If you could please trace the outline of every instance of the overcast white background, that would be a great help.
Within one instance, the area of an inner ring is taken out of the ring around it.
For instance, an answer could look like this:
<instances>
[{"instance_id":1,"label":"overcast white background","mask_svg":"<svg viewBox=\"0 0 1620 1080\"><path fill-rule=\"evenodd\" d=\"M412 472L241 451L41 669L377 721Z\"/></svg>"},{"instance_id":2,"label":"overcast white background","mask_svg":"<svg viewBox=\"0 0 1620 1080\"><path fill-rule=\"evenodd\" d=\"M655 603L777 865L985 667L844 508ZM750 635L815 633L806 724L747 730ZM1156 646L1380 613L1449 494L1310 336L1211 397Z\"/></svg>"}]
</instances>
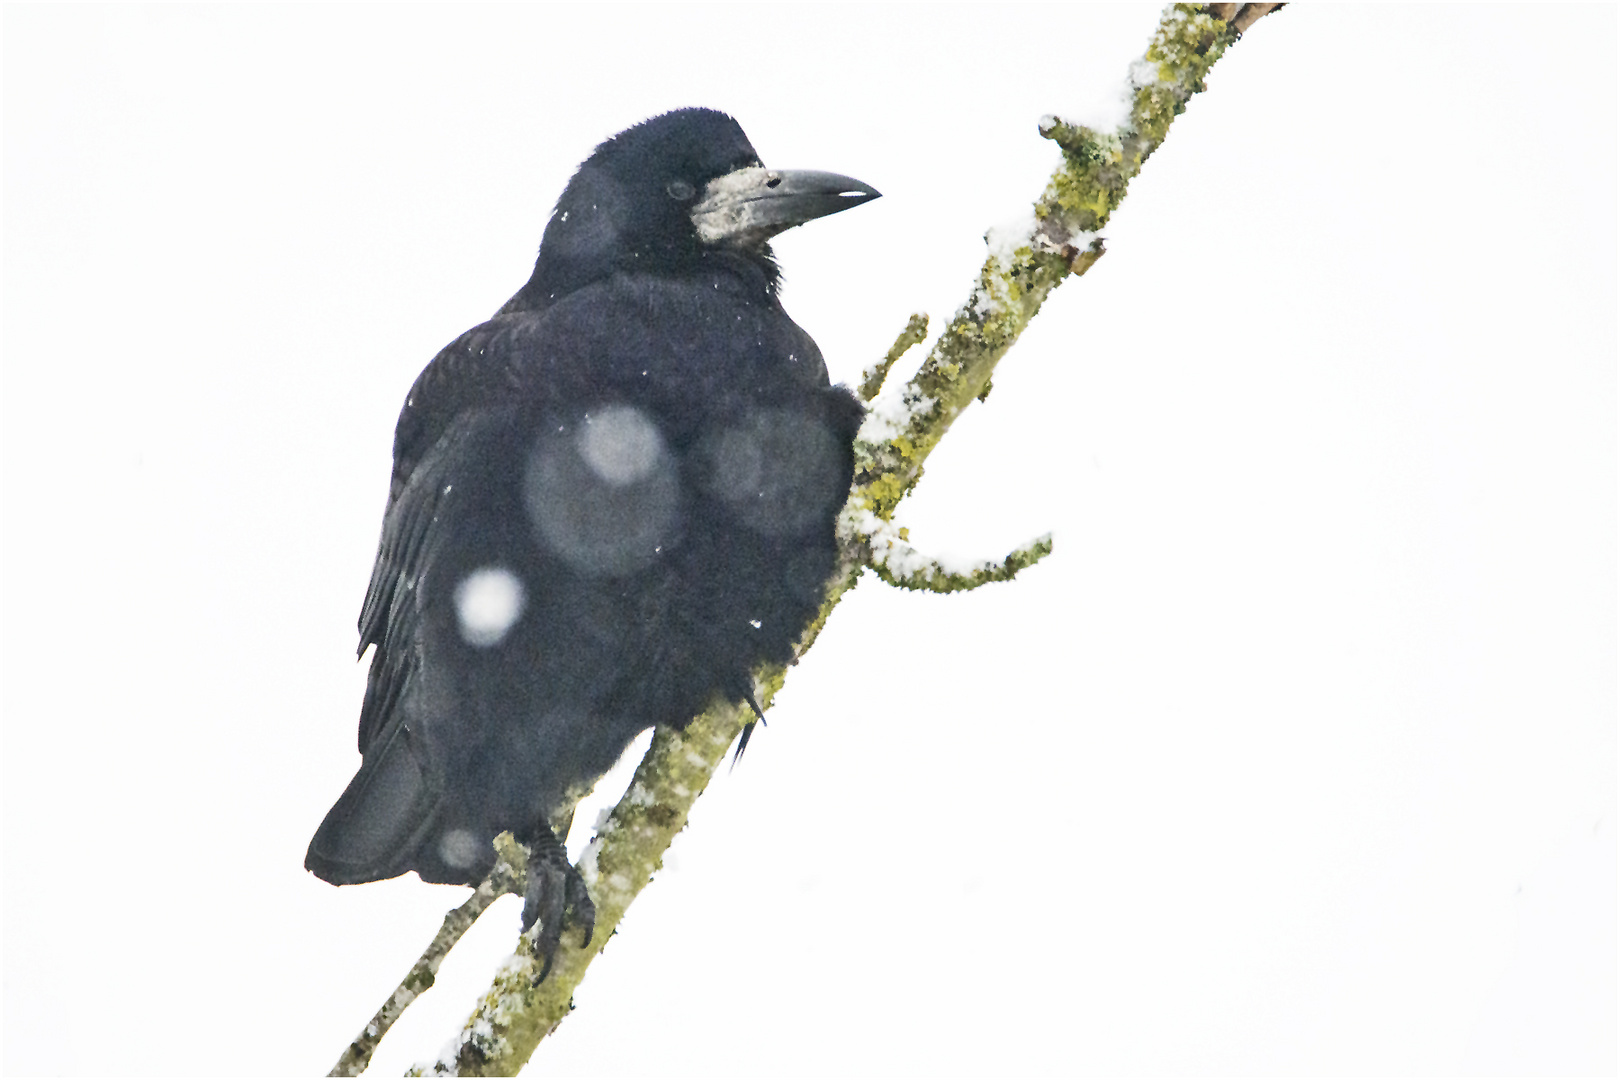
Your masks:
<instances>
[{"instance_id":1,"label":"overcast white background","mask_svg":"<svg viewBox=\"0 0 1620 1080\"><path fill-rule=\"evenodd\" d=\"M1014 583L943 599L862 583L791 678L742 767L718 778L531 1068L533 1074L660 1075L1613 1072L1615 1056L1616 8L1292 7L1264 20L1220 62L1107 229L1108 256L1054 296L937 453L901 517L923 549L992 556L1052 529L1056 553ZM835 379L851 380L918 309L945 320L974 282L985 228L1026 210L1056 160L1035 121L1104 102L1148 41L1156 7L862 7L8 7L4 14L4 1067L12 1073L324 1073L466 891L407 879L336 890L301 869L307 839L357 766L355 624L381 519L393 418L419 367L523 283L552 201L595 142L652 113L694 103L732 111L768 164L838 170L874 184L885 198L782 238L786 307L822 343ZM431 1057L454 1032L517 931L517 900L494 907L380 1049L379 1076Z\"/></svg>"}]
</instances>

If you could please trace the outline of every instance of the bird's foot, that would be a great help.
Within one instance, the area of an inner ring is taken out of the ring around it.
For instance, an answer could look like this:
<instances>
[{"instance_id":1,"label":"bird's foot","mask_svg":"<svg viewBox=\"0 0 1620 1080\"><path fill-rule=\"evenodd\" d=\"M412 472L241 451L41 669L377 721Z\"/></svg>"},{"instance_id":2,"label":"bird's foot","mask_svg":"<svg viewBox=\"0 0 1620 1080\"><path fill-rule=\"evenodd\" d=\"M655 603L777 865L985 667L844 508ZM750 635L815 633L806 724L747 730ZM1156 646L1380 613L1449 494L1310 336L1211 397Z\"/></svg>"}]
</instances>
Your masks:
<instances>
[{"instance_id":1,"label":"bird's foot","mask_svg":"<svg viewBox=\"0 0 1620 1080\"><path fill-rule=\"evenodd\" d=\"M565 848L546 824L540 824L540 833L531 844L527 867L528 878L522 917L523 933L534 931L536 953L541 962L541 971L533 982L538 985L550 973L565 925L565 920L581 930L584 946L588 946L594 934L595 908L582 877L568 861Z\"/></svg>"}]
</instances>

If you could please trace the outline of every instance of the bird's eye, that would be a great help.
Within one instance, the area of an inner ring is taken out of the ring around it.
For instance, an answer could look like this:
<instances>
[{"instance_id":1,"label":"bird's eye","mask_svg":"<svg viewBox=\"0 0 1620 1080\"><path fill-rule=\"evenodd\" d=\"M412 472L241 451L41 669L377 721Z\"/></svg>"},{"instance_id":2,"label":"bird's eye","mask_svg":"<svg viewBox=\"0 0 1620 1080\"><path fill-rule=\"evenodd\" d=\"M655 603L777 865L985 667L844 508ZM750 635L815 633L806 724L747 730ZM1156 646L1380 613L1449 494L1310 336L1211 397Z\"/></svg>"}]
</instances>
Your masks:
<instances>
[{"instance_id":1,"label":"bird's eye","mask_svg":"<svg viewBox=\"0 0 1620 1080\"><path fill-rule=\"evenodd\" d=\"M694 195L695 191L692 185L683 180L677 179L669 182L666 186L666 190L670 197L682 201L688 200Z\"/></svg>"}]
</instances>

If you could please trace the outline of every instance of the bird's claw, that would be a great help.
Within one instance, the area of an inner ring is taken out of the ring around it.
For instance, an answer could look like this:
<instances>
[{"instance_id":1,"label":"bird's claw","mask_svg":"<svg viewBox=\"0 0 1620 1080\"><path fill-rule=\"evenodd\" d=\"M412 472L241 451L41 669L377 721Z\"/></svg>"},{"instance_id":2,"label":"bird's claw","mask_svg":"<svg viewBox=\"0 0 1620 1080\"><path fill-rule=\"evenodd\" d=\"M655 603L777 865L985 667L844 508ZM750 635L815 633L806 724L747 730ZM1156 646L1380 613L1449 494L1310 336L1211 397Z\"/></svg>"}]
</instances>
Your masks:
<instances>
[{"instance_id":1,"label":"bird's claw","mask_svg":"<svg viewBox=\"0 0 1620 1080\"><path fill-rule=\"evenodd\" d=\"M594 934L595 908L583 879L577 870L567 861L566 849L550 836L534 845L528 860L528 879L522 916L523 933L534 931L535 950L542 967L533 985L543 981L550 974L566 921L582 931L582 947L588 946Z\"/></svg>"}]
</instances>

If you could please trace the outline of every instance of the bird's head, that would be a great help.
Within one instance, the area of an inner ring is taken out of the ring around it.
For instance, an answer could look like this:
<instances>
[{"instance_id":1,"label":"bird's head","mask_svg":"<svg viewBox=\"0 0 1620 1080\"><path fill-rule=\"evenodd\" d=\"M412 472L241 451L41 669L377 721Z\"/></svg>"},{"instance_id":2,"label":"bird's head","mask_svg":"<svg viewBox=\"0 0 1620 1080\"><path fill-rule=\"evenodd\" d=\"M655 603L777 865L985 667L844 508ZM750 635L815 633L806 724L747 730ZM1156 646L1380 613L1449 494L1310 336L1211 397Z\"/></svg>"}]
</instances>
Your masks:
<instances>
[{"instance_id":1,"label":"bird's head","mask_svg":"<svg viewBox=\"0 0 1620 1080\"><path fill-rule=\"evenodd\" d=\"M876 189L848 177L826 172L766 169L736 120L715 110L690 108L659 115L608 139L582 164L560 198L545 231L533 278L503 311L539 308L582 286L616 272L680 273L717 251L737 252L758 262L772 286L777 276L767 241L785 229L880 197Z\"/></svg>"}]
</instances>

